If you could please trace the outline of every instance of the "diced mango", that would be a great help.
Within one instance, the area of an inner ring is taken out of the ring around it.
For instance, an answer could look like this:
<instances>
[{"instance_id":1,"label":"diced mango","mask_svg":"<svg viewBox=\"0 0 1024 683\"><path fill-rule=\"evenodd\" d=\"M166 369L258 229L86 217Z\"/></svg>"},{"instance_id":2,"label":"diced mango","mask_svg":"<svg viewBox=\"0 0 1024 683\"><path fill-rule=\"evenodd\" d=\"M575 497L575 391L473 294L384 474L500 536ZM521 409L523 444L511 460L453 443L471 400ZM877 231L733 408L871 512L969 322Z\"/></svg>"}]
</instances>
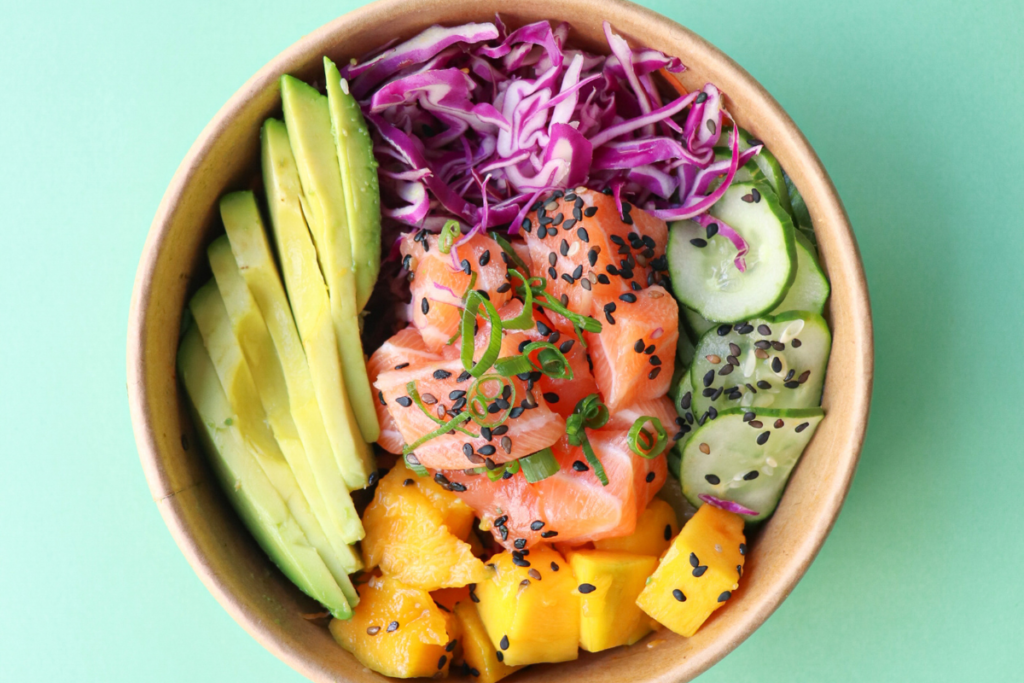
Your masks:
<instances>
[{"instance_id":1,"label":"diced mango","mask_svg":"<svg viewBox=\"0 0 1024 683\"><path fill-rule=\"evenodd\" d=\"M437 485L419 478L400 463L393 468L379 483L373 500L364 512L363 523L367 533L361 545L367 570L379 565L386 575L392 576L409 586L429 591L447 587L457 587L485 580L491 573L473 553L472 547L449 531L444 514L432 501L442 497L435 493L425 494L423 488ZM462 514L451 504L448 508L449 520Z\"/></svg>"},{"instance_id":2,"label":"diced mango","mask_svg":"<svg viewBox=\"0 0 1024 683\"><path fill-rule=\"evenodd\" d=\"M597 550L584 550L571 553L568 559L581 597L580 647L590 652L596 652L623 645L631 645L653 630L651 619L635 604L647 580L657 567L658 557Z\"/></svg>"},{"instance_id":3,"label":"diced mango","mask_svg":"<svg viewBox=\"0 0 1024 683\"><path fill-rule=\"evenodd\" d=\"M490 559L495 571L492 577L477 584L473 593L477 596L479 614L492 643L498 648L498 659L511 666L572 660L577 658L580 627L579 593L570 567L556 551L545 545L538 545L527 551L504 552Z\"/></svg>"},{"instance_id":4,"label":"diced mango","mask_svg":"<svg viewBox=\"0 0 1024 683\"><path fill-rule=\"evenodd\" d=\"M462 634L461 644L462 658L472 679L481 683L495 683L522 667L512 666L498 660L498 651L488 635L475 603L467 599L458 603L455 607L455 613L461 622Z\"/></svg>"},{"instance_id":5,"label":"diced mango","mask_svg":"<svg viewBox=\"0 0 1024 683\"><path fill-rule=\"evenodd\" d=\"M652 576L650 582L637 599L637 604L649 615L676 633L687 637L692 636L715 610L721 607L738 587L745 560L744 520L738 515L706 504L701 506L675 539Z\"/></svg>"},{"instance_id":6,"label":"diced mango","mask_svg":"<svg viewBox=\"0 0 1024 683\"><path fill-rule=\"evenodd\" d=\"M670 504L663 500L654 498L638 519L634 533L624 537L602 539L594 542L594 546L599 550L613 551L658 557L671 546L671 540L679 531L679 525L676 513Z\"/></svg>"},{"instance_id":7,"label":"diced mango","mask_svg":"<svg viewBox=\"0 0 1024 683\"><path fill-rule=\"evenodd\" d=\"M435 603L447 610L453 612L457 603L469 600L469 587L458 587L456 588L446 588L437 590L431 592L431 596Z\"/></svg>"},{"instance_id":8,"label":"diced mango","mask_svg":"<svg viewBox=\"0 0 1024 683\"><path fill-rule=\"evenodd\" d=\"M426 591L405 586L394 578L374 576L367 583L357 587L361 599L350 620L331 620L329 627L334 638L343 648L351 653L365 666L382 674L399 678L446 676L451 662L459 624L457 619L439 609Z\"/></svg>"}]
</instances>

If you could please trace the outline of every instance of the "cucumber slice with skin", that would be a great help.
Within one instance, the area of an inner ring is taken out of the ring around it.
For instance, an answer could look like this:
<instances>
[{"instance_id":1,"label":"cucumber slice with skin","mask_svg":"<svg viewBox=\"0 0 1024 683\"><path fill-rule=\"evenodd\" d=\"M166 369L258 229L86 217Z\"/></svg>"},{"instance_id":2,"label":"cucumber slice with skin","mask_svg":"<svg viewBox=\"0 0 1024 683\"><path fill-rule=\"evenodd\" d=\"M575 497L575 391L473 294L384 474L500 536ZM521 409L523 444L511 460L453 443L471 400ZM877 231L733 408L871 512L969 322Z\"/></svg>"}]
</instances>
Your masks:
<instances>
[{"instance_id":1,"label":"cucumber slice with skin","mask_svg":"<svg viewBox=\"0 0 1024 683\"><path fill-rule=\"evenodd\" d=\"M711 215L722 220L743 236L750 248L745 258L746 270L742 273L735 265L736 249L728 239L719 234L707 239L707 231L694 221L680 221L673 224L670 231L667 255L673 290L680 303L707 319L734 322L757 316L772 310L782 301L796 274L796 256L793 224L788 214L781 208L772 191L764 183L734 183L711 209Z\"/></svg>"},{"instance_id":2,"label":"cucumber slice with skin","mask_svg":"<svg viewBox=\"0 0 1024 683\"><path fill-rule=\"evenodd\" d=\"M781 165L767 147L762 147L761 151L751 160L760 170L776 194L783 209L793 216L793 211L784 172ZM754 143L761 144L752 134L741 128L739 139L739 147L741 152L748 150ZM719 142L719 148L724 151L730 151L727 146L731 138L731 127L722 130ZM716 148L716 157L719 152Z\"/></svg>"},{"instance_id":3,"label":"cucumber slice with skin","mask_svg":"<svg viewBox=\"0 0 1024 683\"><path fill-rule=\"evenodd\" d=\"M719 324L708 320L695 311L687 307L682 306L686 327L687 337L695 344L699 341L702 336L708 331L717 327Z\"/></svg>"},{"instance_id":4,"label":"cucumber slice with skin","mask_svg":"<svg viewBox=\"0 0 1024 683\"><path fill-rule=\"evenodd\" d=\"M737 325L723 325L703 337L698 345L691 373L693 395L692 410L699 424L728 408L735 407L806 408L819 406L824 377L831 346L831 335L826 321L817 313L797 311L774 317L757 318Z\"/></svg>"},{"instance_id":5,"label":"cucumber slice with skin","mask_svg":"<svg viewBox=\"0 0 1024 683\"><path fill-rule=\"evenodd\" d=\"M680 475L680 461L683 449L693 431L696 427L696 420L692 410L692 390L690 373L688 369L683 375L677 386L673 388L673 403L679 418L676 423L678 429L674 445L668 456L668 464L670 472L678 479Z\"/></svg>"},{"instance_id":6,"label":"cucumber slice with skin","mask_svg":"<svg viewBox=\"0 0 1024 683\"><path fill-rule=\"evenodd\" d=\"M766 177L764 173L753 158L745 164L737 169L733 182L742 182L765 181ZM714 162L725 161L731 159L731 150L726 148L716 148L714 151ZM710 183L709 192L717 188L725 178L721 176Z\"/></svg>"},{"instance_id":7,"label":"cucumber slice with skin","mask_svg":"<svg viewBox=\"0 0 1024 683\"><path fill-rule=\"evenodd\" d=\"M825 414L818 408L782 410L733 408L720 413L716 419L707 422L695 432L683 450L681 480L684 494L692 504L699 506L705 502L699 497L703 494L737 503L757 513L743 516L747 522L758 522L770 516L774 511L792 471Z\"/></svg>"},{"instance_id":8,"label":"cucumber slice with skin","mask_svg":"<svg viewBox=\"0 0 1024 683\"><path fill-rule=\"evenodd\" d=\"M802 231L796 230L795 236L797 259L797 274L783 301L771 312L774 316L789 311L812 311L816 313L822 313L830 293L830 284L817 260L814 247Z\"/></svg>"}]
</instances>

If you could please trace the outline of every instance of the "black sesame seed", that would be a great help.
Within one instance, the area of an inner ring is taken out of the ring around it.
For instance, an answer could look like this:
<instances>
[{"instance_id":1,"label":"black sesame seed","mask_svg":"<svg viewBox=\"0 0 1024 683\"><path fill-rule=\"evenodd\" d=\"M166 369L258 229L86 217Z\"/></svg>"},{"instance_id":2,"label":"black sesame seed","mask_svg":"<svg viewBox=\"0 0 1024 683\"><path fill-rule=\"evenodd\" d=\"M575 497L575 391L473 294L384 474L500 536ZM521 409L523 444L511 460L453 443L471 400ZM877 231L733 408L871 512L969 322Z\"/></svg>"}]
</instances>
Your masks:
<instances>
[{"instance_id":1,"label":"black sesame seed","mask_svg":"<svg viewBox=\"0 0 1024 683\"><path fill-rule=\"evenodd\" d=\"M717 410L712 406L713 407L709 407L708 412L708 417L713 420L717 418L718 414Z\"/></svg>"},{"instance_id":2,"label":"black sesame seed","mask_svg":"<svg viewBox=\"0 0 1024 683\"><path fill-rule=\"evenodd\" d=\"M544 522L540 520L534 520L530 526L531 530L537 531L541 529L545 526Z\"/></svg>"},{"instance_id":3,"label":"black sesame seed","mask_svg":"<svg viewBox=\"0 0 1024 683\"><path fill-rule=\"evenodd\" d=\"M636 303L637 299L636 295L631 293L624 293L619 296L620 300L627 303Z\"/></svg>"},{"instance_id":4,"label":"black sesame seed","mask_svg":"<svg viewBox=\"0 0 1024 683\"><path fill-rule=\"evenodd\" d=\"M574 284L575 280L571 274L567 273L562 273L561 278L569 284Z\"/></svg>"},{"instance_id":5,"label":"black sesame seed","mask_svg":"<svg viewBox=\"0 0 1024 683\"><path fill-rule=\"evenodd\" d=\"M519 550L524 549L527 542L525 538L519 538L514 540L514 547Z\"/></svg>"},{"instance_id":6,"label":"black sesame seed","mask_svg":"<svg viewBox=\"0 0 1024 683\"><path fill-rule=\"evenodd\" d=\"M747 548L745 543L741 543L739 546L739 552L741 556L745 556Z\"/></svg>"},{"instance_id":7,"label":"black sesame seed","mask_svg":"<svg viewBox=\"0 0 1024 683\"><path fill-rule=\"evenodd\" d=\"M607 321L610 325L614 325L616 322L614 318L611 313L606 311L605 313L605 317Z\"/></svg>"},{"instance_id":8,"label":"black sesame seed","mask_svg":"<svg viewBox=\"0 0 1024 683\"><path fill-rule=\"evenodd\" d=\"M655 478L656 477L655 472L651 471L646 476L646 482L649 483L653 482Z\"/></svg>"},{"instance_id":9,"label":"black sesame seed","mask_svg":"<svg viewBox=\"0 0 1024 683\"><path fill-rule=\"evenodd\" d=\"M769 326L765 324L761 324L757 326L757 331L761 334L767 336L771 336L771 330Z\"/></svg>"},{"instance_id":10,"label":"black sesame seed","mask_svg":"<svg viewBox=\"0 0 1024 683\"><path fill-rule=\"evenodd\" d=\"M700 578L707 570L707 566L701 565L692 570L692 576Z\"/></svg>"},{"instance_id":11,"label":"black sesame seed","mask_svg":"<svg viewBox=\"0 0 1024 683\"><path fill-rule=\"evenodd\" d=\"M724 324L717 327L717 332L718 336L724 336L730 333L731 329L732 329L731 325Z\"/></svg>"},{"instance_id":12,"label":"black sesame seed","mask_svg":"<svg viewBox=\"0 0 1024 683\"><path fill-rule=\"evenodd\" d=\"M638 339L635 343L633 347L636 353L643 353L645 347L644 343L642 339Z\"/></svg>"},{"instance_id":13,"label":"black sesame seed","mask_svg":"<svg viewBox=\"0 0 1024 683\"><path fill-rule=\"evenodd\" d=\"M672 592L673 597L680 602L686 602L686 597L682 591L678 589L674 589Z\"/></svg>"},{"instance_id":14,"label":"black sesame seed","mask_svg":"<svg viewBox=\"0 0 1024 683\"><path fill-rule=\"evenodd\" d=\"M509 418L514 419L520 417L525 410L521 407L517 407L512 409L509 413Z\"/></svg>"},{"instance_id":15,"label":"black sesame seed","mask_svg":"<svg viewBox=\"0 0 1024 683\"><path fill-rule=\"evenodd\" d=\"M771 366L772 370L777 373L782 370L782 365L781 361L779 357L775 357L772 359Z\"/></svg>"},{"instance_id":16,"label":"black sesame seed","mask_svg":"<svg viewBox=\"0 0 1024 683\"><path fill-rule=\"evenodd\" d=\"M559 347L560 352L564 354L569 353L572 348L574 344L575 340L570 339L563 342Z\"/></svg>"},{"instance_id":17,"label":"black sesame seed","mask_svg":"<svg viewBox=\"0 0 1024 683\"><path fill-rule=\"evenodd\" d=\"M748 423L750 427L757 429L759 429L763 426L763 422L755 419L756 420L752 420Z\"/></svg>"},{"instance_id":18,"label":"black sesame seed","mask_svg":"<svg viewBox=\"0 0 1024 683\"><path fill-rule=\"evenodd\" d=\"M560 397L557 393L551 392L543 392L543 398L549 403L558 403Z\"/></svg>"},{"instance_id":19,"label":"black sesame seed","mask_svg":"<svg viewBox=\"0 0 1024 683\"><path fill-rule=\"evenodd\" d=\"M558 275L557 271L554 267L550 267L547 272L551 279L553 280L557 279Z\"/></svg>"},{"instance_id":20,"label":"black sesame seed","mask_svg":"<svg viewBox=\"0 0 1024 683\"><path fill-rule=\"evenodd\" d=\"M714 380L715 373L714 370L708 370L703 377L703 383L705 387L710 387Z\"/></svg>"},{"instance_id":21,"label":"black sesame seed","mask_svg":"<svg viewBox=\"0 0 1024 683\"><path fill-rule=\"evenodd\" d=\"M496 658L497 658L499 662L503 662L504 658L504 656L503 652L499 650L500 651L496 651Z\"/></svg>"},{"instance_id":22,"label":"black sesame seed","mask_svg":"<svg viewBox=\"0 0 1024 683\"><path fill-rule=\"evenodd\" d=\"M784 387L790 389L795 389L799 387L800 383L799 382L794 380L795 381L788 381L784 383Z\"/></svg>"},{"instance_id":23,"label":"black sesame seed","mask_svg":"<svg viewBox=\"0 0 1024 683\"><path fill-rule=\"evenodd\" d=\"M542 223L537 230L537 237L542 239L546 237L547 233L546 227ZM504 251L503 254L504 256Z\"/></svg>"},{"instance_id":24,"label":"black sesame seed","mask_svg":"<svg viewBox=\"0 0 1024 683\"><path fill-rule=\"evenodd\" d=\"M691 244L698 248L703 248L707 246L707 241L701 238L695 238L690 240Z\"/></svg>"},{"instance_id":25,"label":"black sesame seed","mask_svg":"<svg viewBox=\"0 0 1024 683\"><path fill-rule=\"evenodd\" d=\"M672 529L670 524L666 524L663 535L664 536L664 540L669 541L672 535Z\"/></svg>"},{"instance_id":26,"label":"black sesame seed","mask_svg":"<svg viewBox=\"0 0 1024 683\"><path fill-rule=\"evenodd\" d=\"M460 383L467 381L473 376L467 371L463 371L458 377L456 381Z\"/></svg>"},{"instance_id":27,"label":"black sesame seed","mask_svg":"<svg viewBox=\"0 0 1024 683\"><path fill-rule=\"evenodd\" d=\"M720 483L720 479L717 475L711 474L706 474L705 478L707 482L713 485L717 485Z\"/></svg>"},{"instance_id":28,"label":"black sesame seed","mask_svg":"<svg viewBox=\"0 0 1024 683\"><path fill-rule=\"evenodd\" d=\"M661 371L661 367L655 367L648 375L648 379L653 380L657 378Z\"/></svg>"},{"instance_id":29,"label":"black sesame seed","mask_svg":"<svg viewBox=\"0 0 1024 683\"><path fill-rule=\"evenodd\" d=\"M496 450L493 445L487 444L488 445L481 446L478 450L479 454L486 456L490 456L495 454Z\"/></svg>"},{"instance_id":30,"label":"black sesame seed","mask_svg":"<svg viewBox=\"0 0 1024 683\"><path fill-rule=\"evenodd\" d=\"M596 590L596 586L592 584L588 583L583 583L578 586L578 591L582 594L588 594Z\"/></svg>"},{"instance_id":31,"label":"black sesame seed","mask_svg":"<svg viewBox=\"0 0 1024 683\"><path fill-rule=\"evenodd\" d=\"M795 375L795 371L794 369L790 369L786 376L785 375L784 381L788 381L792 380L793 376Z\"/></svg>"},{"instance_id":32,"label":"black sesame seed","mask_svg":"<svg viewBox=\"0 0 1024 683\"><path fill-rule=\"evenodd\" d=\"M749 411L744 414L743 418L743 422L749 422L755 418L756 414L753 412Z\"/></svg>"},{"instance_id":33,"label":"black sesame seed","mask_svg":"<svg viewBox=\"0 0 1024 683\"><path fill-rule=\"evenodd\" d=\"M405 480L404 479L403 485L405 486L409 486L414 484L415 483L413 479L409 478Z\"/></svg>"},{"instance_id":34,"label":"black sesame seed","mask_svg":"<svg viewBox=\"0 0 1024 683\"><path fill-rule=\"evenodd\" d=\"M770 436L770 432L766 431L760 434L757 438L757 445L761 445L765 444L768 440Z\"/></svg>"},{"instance_id":35,"label":"black sesame seed","mask_svg":"<svg viewBox=\"0 0 1024 683\"><path fill-rule=\"evenodd\" d=\"M412 399L407 396L400 396L395 400L403 407L407 407L411 406L413 402Z\"/></svg>"},{"instance_id":36,"label":"black sesame seed","mask_svg":"<svg viewBox=\"0 0 1024 683\"><path fill-rule=\"evenodd\" d=\"M771 384L768 382L763 380L759 380L757 383L757 387L763 390L767 390L771 389Z\"/></svg>"},{"instance_id":37,"label":"black sesame seed","mask_svg":"<svg viewBox=\"0 0 1024 683\"><path fill-rule=\"evenodd\" d=\"M775 350L780 352L785 350L785 344L777 341L771 341L771 347Z\"/></svg>"},{"instance_id":38,"label":"black sesame seed","mask_svg":"<svg viewBox=\"0 0 1024 683\"><path fill-rule=\"evenodd\" d=\"M438 662L437 669L439 670L443 669L445 665L447 662L447 655L441 655Z\"/></svg>"},{"instance_id":39,"label":"black sesame seed","mask_svg":"<svg viewBox=\"0 0 1024 683\"><path fill-rule=\"evenodd\" d=\"M687 391L680 400L680 405L683 410L687 410L691 407L692 397L692 392Z\"/></svg>"},{"instance_id":40,"label":"black sesame seed","mask_svg":"<svg viewBox=\"0 0 1024 683\"><path fill-rule=\"evenodd\" d=\"M754 345L757 348L765 350L771 347L771 343L767 340L760 340L754 343Z\"/></svg>"},{"instance_id":41,"label":"black sesame seed","mask_svg":"<svg viewBox=\"0 0 1024 683\"><path fill-rule=\"evenodd\" d=\"M504 635L499 643L499 647L503 650L507 650L509 647L509 640L507 635Z\"/></svg>"},{"instance_id":42,"label":"black sesame seed","mask_svg":"<svg viewBox=\"0 0 1024 683\"><path fill-rule=\"evenodd\" d=\"M583 214L587 217L591 217L595 215L598 211L598 207L594 206L584 208Z\"/></svg>"},{"instance_id":43,"label":"black sesame seed","mask_svg":"<svg viewBox=\"0 0 1024 683\"><path fill-rule=\"evenodd\" d=\"M599 283L605 285L610 284L610 280L607 275L603 274L598 274L597 277Z\"/></svg>"},{"instance_id":44,"label":"black sesame seed","mask_svg":"<svg viewBox=\"0 0 1024 683\"><path fill-rule=\"evenodd\" d=\"M799 425L795 428L795 432L799 433L803 431L809 426L809 422L804 422Z\"/></svg>"},{"instance_id":45,"label":"black sesame seed","mask_svg":"<svg viewBox=\"0 0 1024 683\"><path fill-rule=\"evenodd\" d=\"M387 404L383 396L382 391L378 391L378 397L381 404L381 405L386 406Z\"/></svg>"},{"instance_id":46,"label":"black sesame seed","mask_svg":"<svg viewBox=\"0 0 1024 683\"><path fill-rule=\"evenodd\" d=\"M584 472L590 469L588 465L581 461L578 460L573 462L572 467L573 470L579 472Z\"/></svg>"},{"instance_id":47,"label":"black sesame seed","mask_svg":"<svg viewBox=\"0 0 1024 683\"><path fill-rule=\"evenodd\" d=\"M391 621L387 627L386 631L390 633L396 631L399 627L399 622L397 621Z\"/></svg>"},{"instance_id":48,"label":"black sesame seed","mask_svg":"<svg viewBox=\"0 0 1024 683\"><path fill-rule=\"evenodd\" d=\"M606 269L607 273L611 275L619 275L618 268L612 264L607 264Z\"/></svg>"},{"instance_id":49,"label":"black sesame seed","mask_svg":"<svg viewBox=\"0 0 1024 683\"><path fill-rule=\"evenodd\" d=\"M558 535L558 532L553 530L549 530L541 533L541 537L546 539L554 537Z\"/></svg>"},{"instance_id":50,"label":"black sesame seed","mask_svg":"<svg viewBox=\"0 0 1024 683\"><path fill-rule=\"evenodd\" d=\"M453 401L457 400L466 396L466 391L462 390L454 390L449 393L448 398Z\"/></svg>"},{"instance_id":51,"label":"black sesame seed","mask_svg":"<svg viewBox=\"0 0 1024 683\"><path fill-rule=\"evenodd\" d=\"M794 348L798 348L802 346L802 342L798 339L793 339L790 343Z\"/></svg>"},{"instance_id":52,"label":"black sesame seed","mask_svg":"<svg viewBox=\"0 0 1024 683\"><path fill-rule=\"evenodd\" d=\"M758 470L752 470L743 476L743 479L747 481L751 481L758 478L759 474Z\"/></svg>"},{"instance_id":53,"label":"black sesame seed","mask_svg":"<svg viewBox=\"0 0 1024 683\"><path fill-rule=\"evenodd\" d=\"M735 370L735 366L731 364L726 364L717 372L721 376L726 376L730 374Z\"/></svg>"},{"instance_id":54,"label":"black sesame seed","mask_svg":"<svg viewBox=\"0 0 1024 683\"><path fill-rule=\"evenodd\" d=\"M712 388L709 387L702 390L702 396L706 397L710 397L711 396L715 393L716 389Z\"/></svg>"},{"instance_id":55,"label":"black sesame seed","mask_svg":"<svg viewBox=\"0 0 1024 683\"><path fill-rule=\"evenodd\" d=\"M631 216L627 213L622 216L621 221L625 224L630 226L634 224L634 222Z\"/></svg>"},{"instance_id":56,"label":"black sesame seed","mask_svg":"<svg viewBox=\"0 0 1024 683\"><path fill-rule=\"evenodd\" d=\"M761 194L759 192L756 188L752 188L751 191L751 195L755 204L759 202L761 198Z\"/></svg>"},{"instance_id":57,"label":"black sesame seed","mask_svg":"<svg viewBox=\"0 0 1024 683\"><path fill-rule=\"evenodd\" d=\"M654 356L650 356L649 361L652 365L656 366L660 366L661 364L661 359L656 355L652 355Z\"/></svg>"},{"instance_id":58,"label":"black sesame seed","mask_svg":"<svg viewBox=\"0 0 1024 683\"><path fill-rule=\"evenodd\" d=\"M514 553L513 556L513 563L517 566L527 568L531 566L529 561L521 557L517 557Z\"/></svg>"}]
</instances>

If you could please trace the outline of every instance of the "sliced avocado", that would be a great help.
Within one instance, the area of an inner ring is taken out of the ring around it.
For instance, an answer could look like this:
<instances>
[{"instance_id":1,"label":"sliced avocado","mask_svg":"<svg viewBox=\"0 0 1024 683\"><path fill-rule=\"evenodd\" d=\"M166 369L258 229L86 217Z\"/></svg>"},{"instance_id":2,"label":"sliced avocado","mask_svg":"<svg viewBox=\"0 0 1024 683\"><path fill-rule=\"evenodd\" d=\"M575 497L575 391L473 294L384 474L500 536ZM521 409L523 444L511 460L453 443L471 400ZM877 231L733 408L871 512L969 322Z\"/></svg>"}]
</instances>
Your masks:
<instances>
[{"instance_id":1,"label":"sliced avocado","mask_svg":"<svg viewBox=\"0 0 1024 683\"><path fill-rule=\"evenodd\" d=\"M299 205L308 210L306 217L330 299L330 310L342 364L344 381L362 436L366 442L375 442L379 437L379 427L360 337L356 284L352 253L352 242L339 161L331 129L331 120L327 98L306 83L286 75L280 80L285 124L305 202Z\"/></svg>"},{"instance_id":2,"label":"sliced avocado","mask_svg":"<svg viewBox=\"0 0 1024 683\"><path fill-rule=\"evenodd\" d=\"M318 520L339 556L346 558L346 574L359 569L359 559L348 545L364 537L363 528L338 468L321 419L315 414L311 425L299 425L293 415L285 373L263 316L238 267L226 237L220 237L208 249L208 257L229 318L234 337L249 369L272 430ZM263 230L252 193L236 193L221 200L221 210L225 223L256 220L256 229Z\"/></svg>"},{"instance_id":3,"label":"sliced avocado","mask_svg":"<svg viewBox=\"0 0 1024 683\"><path fill-rule=\"evenodd\" d=\"M379 186L377 171L378 164L372 150L373 145L369 131L357 101L349 92L347 81L342 80L336 65L325 55L324 60L327 92L332 132L340 165L349 222L356 287L357 311L364 311L379 275L381 254L381 220Z\"/></svg>"},{"instance_id":4,"label":"sliced avocado","mask_svg":"<svg viewBox=\"0 0 1024 683\"><path fill-rule=\"evenodd\" d=\"M260 400L257 387L233 330L229 316L216 283L212 280L198 290L189 303L189 307L236 420L238 429L272 484L285 501L309 542L320 554L350 602L358 599L348 579L348 573L358 570L359 559L348 544L340 540L327 509L292 422L291 431L281 443L276 440L273 428L283 423L279 414L269 419ZM329 542L325 529L330 529L337 542L337 551ZM352 516L358 518L347 492Z\"/></svg>"},{"instance_id":5,"label":"sliced avocado","mask_svg":"<svg viewBox=\"0 0 1024 683\"><path fill-rule=\"evenodd\" d=\"M346 393L326 285L317 263L316 254L300 204L301 187L285 124L279 120L267 119L262 130L262 165L274 239L292 312L307 360L317 398L338 466L348 487L354 489L365 487L373 464L372 450L361 435L350 398ZM256 256L268 271L273 262L264 236ZM240 266L245 269L247 265L239 254L230 228L229 237ZM248 270L243 271L249 282Z\"/></svg>"},{"instance_id":6,"label":"sliced avocado","mask_svg":"<svg viewBox=\"0 0 1024 683\"><path fill-rule=\"evenodd\" d=\"M317 551L309 545L302 530L284 501L254 457L253 452L243 438L210 358L205 349L198 330L192 325L185 333L179 348L177 362L179 374L192 404L194 421L208 457L225 493L249 530L269 557L296 586L326 607L336 617L347 620L353 612L336 580Z\"/></svg>"}]
</instances>

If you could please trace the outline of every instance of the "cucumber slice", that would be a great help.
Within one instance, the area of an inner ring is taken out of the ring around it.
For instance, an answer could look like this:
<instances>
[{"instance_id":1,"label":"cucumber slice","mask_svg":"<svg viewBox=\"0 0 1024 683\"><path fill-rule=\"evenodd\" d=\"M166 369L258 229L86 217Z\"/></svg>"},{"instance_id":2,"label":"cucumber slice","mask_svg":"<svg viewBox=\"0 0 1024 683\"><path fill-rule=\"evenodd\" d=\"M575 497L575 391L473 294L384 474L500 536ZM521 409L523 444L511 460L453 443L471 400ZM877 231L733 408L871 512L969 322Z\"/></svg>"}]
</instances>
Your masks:
<instances>
[{"instance_id":1,"label":"cucumber slice","mask_svg":"<svg viewBox=\"0 0 1024 683\"><path fill-rule=\"evenodd\" d=\"M682 309L684 316L687 337L695 344L699 341L702 336L708 331L717 327L719 324L708 320L695 311L683 305Z\"/></svg>"},{"instance_id":2,"label":"cucumber slice","mask_svg":"<svg viewBox=\"0 0 1024 683\"><path fill-rule=\"evenodd\" d=\"M733 182L742 182L765 181L766 177L764 173L756 163L753 158L745 164L737 169ZM731 150L726 148L716 148L714 151L714 162L725 161L731 159ZM724 179L724 176L716 179L709 184L709 191L712 191L718 187Z\"/></svg>"},{"instance_id":3,"label":"cucumber slice","mask_svg":"<svg viewBox=\"0 0 1024 683\"><path fill-rule=\"evenodd\" d=\"M797 259L797 274L783 301L772 312L773 316L789 311L811 311L821 314L830 293L830 284L817 260L814 247L802 231L796 230L795 236Z\"/></svg>"},{"instance_id":4,"label":"cucumber slice","mask_svg":"<svg viewBox=\"0 0 1024 683\"><path fill-rule=\"evenodd\" d=\"M699 424L730 407L810 408L819 405L825 372L831 345L831 335L826 322L821 316L812 312L797 311L774 317L757 318L731 327L725 326L706 334L698 344L691 372L693 395L692 410Z\"/></svg>"},{"instance_id":5,"label":"cucumber slice","mask_svg":"<svg viewBox=\"0 0 1024 683\"><path fill-rule=\"evenodd\" d=\"M680 461L683 449L685 445L696 426L696 420L692 410L692 384L689 370L687 370L672 391L673 395L673 402L680 419L676 423L678 428L676 435L680 438L676 439L673 449L668 453L668 464L671 473L678 479L680 475Z\"/></svg>"},{"instance_id":6,"label":"cucumber slice","mask_svg":"<svg viewBox=\"0 0 1024 683\"><path fill-rule=\"evenodd\" d=\"M734 183L711 209L711 215L724 221L742 235L749 245L745 272L738 271L734 263L736 249L728 239L718 234L708 240L706 230L693 221L680 221L673 224L670 231L667 255L673 290L678 300L706 319L730 322L740 321L771 311L782 301L796 274L796 255L792 221L779 204L772 191L764 183Z\"/></svg>"},{"instance_id":7,"label":"cucumber slice","mask_svg":"<svg viewBox=\"0 0 1024 683\"><path fill-rule=\"evenodd\" d=\"M724 411L695 431L683 451L681 481L684 494L692 504L700 507L702 494L737 503L757 513L744 516L748 522L762 521L773 513L793 469L825 414L818 408L784 410L735 408Z\"/></svg>"},{"instance_id":8,"label":"cucumber slice","mask_svg":"<svg viewBox=\"0 0 1024 683\"><path fill-rule=\"evenodd\" d=\"M767 147L762 147L762 151L749 162L757 166L775 192L781 206L792 216L793 211L784 172L781 165ZM753 146L752 142L760 144L751 133L741 128L740 133L739 147L741 152L746 150ZM719 149L729 152L728 145L731 136L731 128L723 129L719 141L719 147L716 151L716 159Z\"/></svg>"}]
</instances>

